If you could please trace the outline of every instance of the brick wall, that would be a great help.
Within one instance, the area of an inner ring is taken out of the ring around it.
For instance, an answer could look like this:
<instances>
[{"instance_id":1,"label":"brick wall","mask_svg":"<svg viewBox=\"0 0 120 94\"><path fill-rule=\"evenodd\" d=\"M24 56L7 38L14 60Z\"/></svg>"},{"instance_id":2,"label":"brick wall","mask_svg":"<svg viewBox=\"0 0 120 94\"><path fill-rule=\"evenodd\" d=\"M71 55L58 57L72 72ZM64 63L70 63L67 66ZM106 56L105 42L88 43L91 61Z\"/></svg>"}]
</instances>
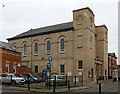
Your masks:
<instances>
[{"instance_id":1,"label":"brick wall","mask_svg":"<svg viewBox=\"0 0 120 94\"><path fill-rule=\"evenodd\" d=\"M110 79L113 75L113 70L118 68L117 65L117 61L116 57L110 56L108 58L108 75Z\"/></svg>"},{"instance_id":2,"label":"brick wall","mask_svg":"<svg viewBox=\"0 0 120 94\"><path fill-rule=\"evenodd\" d=\"M6 64L9 64L9 73L14 73L13 66L15 63L16 65L16 72L17 74L30 73L31 71L29 70L32 70L28 68L18 67L18 63L22 62L21 61L21 53L8 50L4 49L0 50L0 52L1 56L2 54L1 58L3 59L0 59L0 73L6 73Z\"/></svg>"},{"instance_id":3,"label":"brick wall","mask_svg":"<svg viewBox=\"0 0 120 94\"><path fill-rule=\"evenodd\" d=\"M17 67L17 71L16 69L17 73L18 74L22 74L31 73L31 68L21 67Z\"/></svg>"}]
</instances>

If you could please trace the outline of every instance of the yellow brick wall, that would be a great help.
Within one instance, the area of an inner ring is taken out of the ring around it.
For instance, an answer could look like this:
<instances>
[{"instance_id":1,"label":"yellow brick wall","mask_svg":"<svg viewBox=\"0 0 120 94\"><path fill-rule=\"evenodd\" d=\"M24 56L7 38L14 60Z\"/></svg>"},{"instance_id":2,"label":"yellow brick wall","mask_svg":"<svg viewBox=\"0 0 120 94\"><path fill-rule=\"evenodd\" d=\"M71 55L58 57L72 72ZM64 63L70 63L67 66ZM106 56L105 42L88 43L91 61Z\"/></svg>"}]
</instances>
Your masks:
<instances>
[{"instance_id":1,"label":"yellow brick wall","mask_svg":"<svg viewBox=\"0 0 120 94\"><path fill-rule=\"evenodd\" d=\"M37 36L30 38L25 38L16 40L12 40L8 42L14 45L15 43L20 52L22 51L21 46L22 48L22 44L24 41L27 42L28 47L27 52L27 57L23 57L22 55L23 66L24 65L31 67L32 64L32 70L34 73L34 66L37 65L39 66L39 73L42 72L43 69L45 69L48 62L48 57L51 56L52 56L53 60L52 61L51 71L60 74L60 65L63 64L65 65L65 74L67 74L71 72L71 75L76 76L74 75L79 75L81 71L83 72L84 83L85 82L91 82L91 78L88 78L88 72L90 71L91 74L91 69L93 69L93 81L97 80L96 79L96 69L95 60L96 56L99 56L99 59L103 61L102 70L104 76L104 71L107 70L107 64L108 44L107 46L108 42L106 35L107 30L104 26L96 27L94 24L94 15L92 11L88 8L84 8L86 9L82 9L73 11L73 25L74 29L73 31L56 33L45 35ZM59 50L59 39L60 37L64 37L66 42L65 43L65 53L60 53ZM50 55L46 55L46 39L50 39L52 43L52 48L51 53ZM39 44L39 51L38 56L34 56L33 49L33 44L35 40L37 40ZM77 64L78 60L82 60L83 62L83 70L78 70L77 68L78 66ZM92 46L90 40L90 39L92 36ZM31 61L32 59L32 63L31 65ZM25 62L28 64L24 64ZM32 48L31 47L32 44ZM31 55L32 52L32 56Z\"/></svg>"}]
</instances>

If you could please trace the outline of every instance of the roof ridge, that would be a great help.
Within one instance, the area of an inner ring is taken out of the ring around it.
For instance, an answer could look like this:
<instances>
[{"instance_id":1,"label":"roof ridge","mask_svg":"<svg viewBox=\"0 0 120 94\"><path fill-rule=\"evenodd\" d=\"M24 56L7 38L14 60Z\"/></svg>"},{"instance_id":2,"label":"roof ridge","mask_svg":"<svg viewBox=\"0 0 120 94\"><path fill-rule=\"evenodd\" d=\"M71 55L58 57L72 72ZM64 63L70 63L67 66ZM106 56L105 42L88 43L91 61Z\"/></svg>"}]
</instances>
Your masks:
<instances>
[{"instance_id":1,"label":"roof ridge","mask_svg":"<svg viewBox=\"0 0 120 94\"><path fill-rule=\"evenodd\" d=\"M71 22L65 22L56 24L45 26L38 28L32 29L32 28L29 30L35 30L48 27L52 27L64 24L72 23L74 21L69 21Z\"/></svg>"},{"instance_id":2,"label":"roof ridge","mask_svg":"<svg viewBox=\"0 0 120 94\"><path fill-rule=\"evenodd\" d=\"M73 21L69 21L71 22L67 22L53 25L45 26L40 28L32 29L29 30L20 34L15 36L11 38L6 39L8 40L11 40L25 38L35 36L47 34L55 33L59 32L63 32L68 31L73 29Z\"/></svg>"}]
</instances>

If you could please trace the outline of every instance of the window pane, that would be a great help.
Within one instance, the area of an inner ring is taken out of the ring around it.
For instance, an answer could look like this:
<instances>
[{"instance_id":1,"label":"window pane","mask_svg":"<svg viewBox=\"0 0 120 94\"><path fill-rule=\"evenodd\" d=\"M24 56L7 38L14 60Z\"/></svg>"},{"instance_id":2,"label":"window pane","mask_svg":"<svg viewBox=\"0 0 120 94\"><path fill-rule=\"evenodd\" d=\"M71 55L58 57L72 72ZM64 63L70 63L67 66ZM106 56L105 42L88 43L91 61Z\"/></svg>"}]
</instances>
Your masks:
<instances>
[{"instance_id":1,"label":"window pane","mask_svg":"<svg viewBox=\"0 0 120 94\"><path fill-rule=\"evenodd\" d=\"M61 49L64 49L64 39L61 39Z\"/></svg>"},{"instance_id":2,"label":"window pane","mask_svg":"<svg viewBox=\"0 0 120 94\"><path fill-rule=\"evenodd\" d=\"M65 41L63 37L60 41L60 51L65 51Z\"/></svg>"},{"instance_id":3,"label":"window pane","mask_svg":"<svg viewBox=\"0 0 120 94\"><path fill-rule=\"evenodd\" d=\"M81 59L79 62L78 60L78 69L83 69L82 66L83 68L82 61Z\"/></svg>"},{"instance_id":4,"label":"window pane","mask_svg":"<svg viewBox=\"0 0 120 94\"><path fill-rule=\"evenodd\" d=\"M46 46L47 44L47 48L46 49L48 54L51 50L51 43L48 39Z\"/></svg>"},{"instance_id":5,"label":"window pane","mask_svg":"<svg viewBox=\"0 0 120 94\"><path fill-rule=\"evenodd\" d=\"M38 73L38 66L35 66L35 73Z\"/></svg>"},{"instance_id":6,"label":"window pane","mask_svg":"<svg viewBox=\"0 0 120 94\"><path fill-rule=\"evenodd\" d=\"M64 73L64 65L60 65L60 72L63 73Z\"/></svg>"},{"instance_id":7,"label":"window pane","mask_svg":"<svg viewBox=\"0 0 120 94\"><path fill-rule=\"evenodd\" d=\"M18 65L14 64L13 67L13 72L16 73L16 66Z\"/></svg>"},{"instance_id":8,"label":"window pane","mask_svg":"<svg viewBox=\"0 0 120 94\"><path fill-rule=\"evenodd\" d=\"M6 64L6 72L9 73L9 64Z\"/></svg>"},{"instance_id":9,"label":"window pane","mask_svg":"<svg viewBox=\"0 0 120 94\"><path fill-rule=\"evenodd\" d=\"M34 47L34 54L38 54L38 44L39 43L35 42Z\"/></svg>"},{"instance_id":10,"label":"window pane","mask_svg":"<svg viewBox=\"0 0 120 94\"><path fill-rule=\"evenodd\" d=\"M27 45L25 43L23 46L23 56L26 56L27 54Z\"/></svg>"}]
</instances>

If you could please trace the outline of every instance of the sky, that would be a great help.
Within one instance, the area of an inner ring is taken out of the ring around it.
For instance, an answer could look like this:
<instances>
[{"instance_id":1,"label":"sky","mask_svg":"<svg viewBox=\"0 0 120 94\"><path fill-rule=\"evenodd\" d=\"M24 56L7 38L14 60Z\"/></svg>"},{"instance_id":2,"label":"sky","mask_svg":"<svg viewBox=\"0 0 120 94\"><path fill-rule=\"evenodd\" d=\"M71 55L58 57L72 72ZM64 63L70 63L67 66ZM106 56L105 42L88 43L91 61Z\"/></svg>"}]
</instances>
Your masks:
<instances>
[{"instance_id":1,"label":"sky","mask_svg":"<svg viewBox=\"0 0 120 94\"><path fill-rule=\"evenodd\" d=\"M120 0L0 0L0 41L2 41L7 42L6 38L10 38L31 29L39 28L45 26L53 25L71 21L73 21L73 10L88 7L92 10L95 15L95 24L96 26L101 25L106 25L108 29L108 52L115 52L117 57L118 55L118 1Z\"/></svg>"}]
</instances>

